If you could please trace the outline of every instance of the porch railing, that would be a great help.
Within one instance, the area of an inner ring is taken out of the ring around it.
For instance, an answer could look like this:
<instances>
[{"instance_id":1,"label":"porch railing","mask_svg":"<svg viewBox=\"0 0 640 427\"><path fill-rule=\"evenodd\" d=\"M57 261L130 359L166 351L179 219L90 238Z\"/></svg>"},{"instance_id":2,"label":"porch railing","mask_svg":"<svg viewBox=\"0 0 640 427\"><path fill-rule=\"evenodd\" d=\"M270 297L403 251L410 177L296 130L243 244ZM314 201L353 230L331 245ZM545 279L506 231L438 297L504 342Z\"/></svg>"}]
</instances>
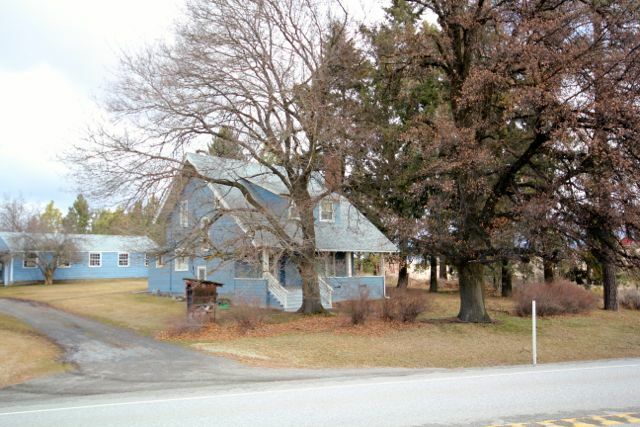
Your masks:
<instances>
[{"instance_id":1,"label":"porch railing","mask_svg":"<svg viewBox=\"0 0 640 427\"><path fill-rule=\"evenodd\" d=\"M264 272L263 276L267 281L268 290L273 294L286 311L287 307L289 291L281 285L277 279L269 272Z\"/></svg>"},{"instance_id":2,"label":"porch railing","mask_svg":"<svg viewBox=\"0 0 640 427\"><path fill-rule=\"evenodd\" d=\"M332 308L332 295L334 290L328 283L324 277L318 276L319 285L320 289L321 301L322 305L326 308Z\"/></svg>"}]
</instances>

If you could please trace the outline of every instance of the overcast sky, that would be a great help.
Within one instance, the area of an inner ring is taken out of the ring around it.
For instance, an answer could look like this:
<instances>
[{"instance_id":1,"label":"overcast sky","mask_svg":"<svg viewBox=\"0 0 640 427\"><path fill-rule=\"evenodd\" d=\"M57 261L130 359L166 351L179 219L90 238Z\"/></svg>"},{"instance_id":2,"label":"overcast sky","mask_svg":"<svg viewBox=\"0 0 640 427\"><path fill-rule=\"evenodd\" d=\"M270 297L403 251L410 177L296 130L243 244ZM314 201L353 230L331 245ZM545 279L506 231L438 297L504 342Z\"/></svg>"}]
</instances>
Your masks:
<instances>
[{"instance_id":1,"label":"overcast sky","mask_svg":"<svg viewBox=\"0 0 640 427\"><path fill-rule=\"evenodd\" d=\"M75 184L68 179L64 165L57 161L57 157L66 147L78 142L85 126L98 111L95 101L117 64L119 50L132 50L167 36L171 31L174 22L180 15L184 0L0 0L0 117L0 196L16 197L21 195L30 203L41 205L52 199L64 211L75 197ZM382 15L380 4L385 1L349 0L347 5L355 16L378 20Z\"/></svg>"}]
</instances>

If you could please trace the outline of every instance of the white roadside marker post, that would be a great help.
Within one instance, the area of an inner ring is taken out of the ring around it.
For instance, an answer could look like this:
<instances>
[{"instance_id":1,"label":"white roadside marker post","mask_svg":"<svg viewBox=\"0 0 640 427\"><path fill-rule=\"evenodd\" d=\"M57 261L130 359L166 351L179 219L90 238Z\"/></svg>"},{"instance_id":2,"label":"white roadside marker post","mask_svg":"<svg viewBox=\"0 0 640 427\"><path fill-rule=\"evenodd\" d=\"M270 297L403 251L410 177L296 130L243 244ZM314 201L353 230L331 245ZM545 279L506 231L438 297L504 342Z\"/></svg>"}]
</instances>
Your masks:
<instances>
[{"instance_id":1,"label":"white roadside marker post","mask_svg":"<svg viewBox=\"0 0 640 427\"><path fill-rule=\"evenodd\" d=\"M532 360L533 366L537 366L537 339L536 316L536 301L532 299Z\"/></svg>"}]
</instances>

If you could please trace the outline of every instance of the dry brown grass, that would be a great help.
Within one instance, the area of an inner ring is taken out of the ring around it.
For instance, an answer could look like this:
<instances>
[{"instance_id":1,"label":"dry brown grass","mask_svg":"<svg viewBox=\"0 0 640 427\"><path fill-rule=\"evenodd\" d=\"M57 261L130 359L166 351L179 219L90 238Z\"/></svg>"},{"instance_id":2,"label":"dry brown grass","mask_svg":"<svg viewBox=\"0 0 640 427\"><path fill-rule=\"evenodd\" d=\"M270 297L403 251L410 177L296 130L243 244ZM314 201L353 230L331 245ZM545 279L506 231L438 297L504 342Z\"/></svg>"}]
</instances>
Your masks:
<instances>
[{"instance_id":1,"label":"dry brown grass","mask_svg":"<svg viewBox=\"0 0 640 427\"><path fill-rule=\"evenodd\" d=\"M106 323L128 328L147 335L152 335L166 328L177 319L184 317L185 309L185 304L166 298L145 294L147 287L146 280L110 280L104 281L81 282L58 284L48 286L42 285L16 286L0 288L0 298L15 298L31 300L47 303L54 307L73 313L93 318Z\"/></svg>"},{"instance_id":2,"label":"dry brown grass","mask_svg":"<svg viewBox=\"0 0 640 427\"><path fill-rule=\"evenodd\" d=\"M66 367L58 361L61 354L57 346L35 332L25 324L12 317L0 315L0 361L0 388L19 383L35 377L63 371Z\"/></svg>"},{"instance_id":3,"label":"dry brown grass","mask_svg":"<svg viewBox=\"0 0 640 427\"><path fill-rule=\"evenodd\" d=\"M352 326L347 316L309 317L286 314L276 323L267 323L242 336L225 325L212 325L202 333L175 337L163 337L192 345L202 350L229 356L255 365L287 367L439 367L443 368L506 365L530 362L530 319L515 316L513 301L490 297L486 304L495 323L482 325L462 324L455 321L458 308L458 296L454 294L430 295L430 310L418 318L418 322L412 325L392 324L370 319L365 325ZM551 317L539 320L538 355L540 362L550 362L640 356L640 312L627 310L614 313L597 310L589 314Z\"/></svg>"}]
</instances>

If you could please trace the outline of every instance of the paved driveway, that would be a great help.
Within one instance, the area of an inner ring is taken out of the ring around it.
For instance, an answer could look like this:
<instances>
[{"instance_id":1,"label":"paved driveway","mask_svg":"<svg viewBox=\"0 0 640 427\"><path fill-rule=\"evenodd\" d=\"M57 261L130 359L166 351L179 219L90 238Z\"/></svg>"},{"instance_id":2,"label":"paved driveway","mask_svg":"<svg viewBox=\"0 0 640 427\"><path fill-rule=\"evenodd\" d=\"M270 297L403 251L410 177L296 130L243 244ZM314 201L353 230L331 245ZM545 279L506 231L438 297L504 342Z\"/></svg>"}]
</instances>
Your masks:
<instances>
[{"instance_id":1,"label":"paved driveway","mask_svg":"<svg viewBox=\"0 0 640 427\"><path fill-rule=\"evenodd\" d=\"M0 299L0 312L10 315L27 323L59 345L64 351L64 361L73 365L74 369L69 372L37 379L0 390L0 402L15 402L44 396L83 395L186 388L236 385L284 380L298 380L316 378L350 377L371 374L401 374L415 371L399 369L353 370L281 370L249 367L224 358L204 354L187 348L141 336L133 332L74 315L39 303Z\"/></svg>"}]
</instances>

